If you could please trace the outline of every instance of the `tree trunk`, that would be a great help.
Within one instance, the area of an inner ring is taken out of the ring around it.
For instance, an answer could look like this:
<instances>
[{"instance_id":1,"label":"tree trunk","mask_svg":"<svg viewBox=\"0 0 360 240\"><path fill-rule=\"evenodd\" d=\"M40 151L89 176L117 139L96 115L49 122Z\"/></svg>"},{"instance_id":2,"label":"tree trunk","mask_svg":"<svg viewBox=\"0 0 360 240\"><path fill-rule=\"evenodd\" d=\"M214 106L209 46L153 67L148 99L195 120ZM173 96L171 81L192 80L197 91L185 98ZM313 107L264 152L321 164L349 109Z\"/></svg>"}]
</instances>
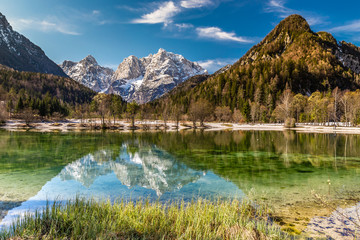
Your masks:
<instances>
[{"instance_id":1,"label":"tree trunk","mask_svg":"<svg viewBox=\"0 0 360 240\"><path fill-rule=\"evenodd\" d=\"M131 120L131 127L134 128L135 126L134 122L135 124L135 117L132 117Z\"/></svg>"}]
</instances>

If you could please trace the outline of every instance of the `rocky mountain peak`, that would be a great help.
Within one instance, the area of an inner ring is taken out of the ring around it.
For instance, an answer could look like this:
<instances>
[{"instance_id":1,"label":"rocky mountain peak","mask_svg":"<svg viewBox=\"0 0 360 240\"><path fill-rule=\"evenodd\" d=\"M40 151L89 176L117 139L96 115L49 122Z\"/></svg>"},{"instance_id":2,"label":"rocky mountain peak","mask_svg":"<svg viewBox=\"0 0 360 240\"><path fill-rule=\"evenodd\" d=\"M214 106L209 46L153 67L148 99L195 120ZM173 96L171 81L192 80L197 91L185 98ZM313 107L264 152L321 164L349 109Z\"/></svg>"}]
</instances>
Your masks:
<instances>
[{"instance_id":1,"label":"rocky mountain peak","mask_svg":"<svg viewBox=\"0 0 360 240\"><path fill-rule=\"evenodd\" d=\"M289 16L280 22L264 39L260 44L265 43L267 43L275 41L281 41L286 43L284 44L288 44L292 42L296 38L301 35L305 33L308 33L313 34L313 33L306 19L299 15L295 14Z\"/></svg>"},{"instance_id":2,"label":"rocky mountain peak","mask_svg":"<svg viewBox=\"0 0 360 240\"><path fill-rule=\"evenodd\" d=\"M113 77L113 80L124 79L124 80L133 79L137 78L143 75L143 68L142 64L139 59L135 56L131 55L123 60L123 61L118 67Z\"/></svg>"},{"instance_id":3,"label":"rocky mountain peak","mask_svg":"<svg viewBox=\"0 0 360 240\"><path fill-rule=\"evenodd\" d=\"M89 55L82 60L79 62L81 63L89 65L98 65L98 64L96 60L92 55Z\"/></svg>"},{"instance_id":4,"label":"rocky mountain peak","mask_svg":"<svg viewBox=\"0 0 360 240\"><path fill-rule=\"evenodd\" d=\"M156 55L167 55L168 52L164 49L162 48L160 48L157 53Z\"/></svg>"},{"instance_id":5,"label":"rocky mountain peak","mask_svg":"<svg viewBox=\"0 0 360 240\"><path fill-rule=\"evenodd\" d=\"M207 74L207 71L205 70L199 65L186 59L181 55L168 52L161 47L156 54L151 54L146 57L140 58L133 56L128 57L120 64L113 77L113 82L110 88L111 93L119 94L127 101L136 101L139 103L145 103L161 96L189 78L196 75Z\"/></svg>"},{"instance_id":6,"label":"rocky mountain peak","mask_svg":"<svg viewBox=\"0 0 360 240\"><path fill-rule=\"evenodd\" d=\"M318 35L312 31L307 21L300 15L295 14L289 16L280 22L261 42L250 49L240 60L240 65L245 65L251 62L256 61L267 61L273 59L279 58L294 42L301 42L308 41L311 36L319 37Z\"/></svg>"},{"instance_id":7,"label":"rocky mountain peak","mask_svg":"<svg viewBox=\"0 0 360 240\"><path fill-rule=\"evenodd\" d=\"M79 62L65 61L59 66L64 70L64 72L67 74L73 79L78 82L88 87L97 92L101 92L108 88L111 82L112 77L114 73L112 69L99 66L96 60L93 56L89 55Z\"/></svg>"},{"instance_id":8,"label":"rocky mountain peak","mask_svg":"<svg viewBox=\"0 0 360 240\"><path fill-rule=\"evenodd\" d=\"M10 25L5 16L1 13L0 14L0 27L7 28L11 28L12 31L12 29Z\"/></svg>"},{"instance_id":9,"label":"rocky mountain peak","mask_svg":"<svg viewBox=\"0 0 360 240\"><path fill-rule=\"evenodd\" d=\"M310 26L306 20L305 18L304 18L300 15L295 14L289 16L280 22L275 29L275 31L279 31L280 30L290 32L312 32Z\"/></svg>"}]
</instances>

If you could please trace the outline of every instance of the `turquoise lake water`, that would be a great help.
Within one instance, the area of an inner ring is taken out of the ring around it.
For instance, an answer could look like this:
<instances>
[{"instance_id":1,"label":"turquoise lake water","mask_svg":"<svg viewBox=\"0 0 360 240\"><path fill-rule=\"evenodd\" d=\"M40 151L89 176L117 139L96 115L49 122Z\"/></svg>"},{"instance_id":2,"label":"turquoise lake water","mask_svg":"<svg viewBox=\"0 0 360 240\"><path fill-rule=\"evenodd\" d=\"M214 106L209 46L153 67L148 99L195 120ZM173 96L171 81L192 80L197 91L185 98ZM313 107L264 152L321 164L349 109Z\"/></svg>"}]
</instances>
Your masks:
<instances>
[{"instance_id":1,"label":"turquoise lake water","mask_svg":"<svg viewBox=\"0 0 360 240\"><path fill-rule=\"evenodd\" d=\"M276 215L280 217L284 223L305 226L312 217L328 213L315 203L312 193L318 193L330 198L340 205L346 196L358 196L360 189L360 136L352 135L316 134L288 132L240 131L198 132L155 132L131 133L99 132L56 133L16 132L0 131L0 211L2 211L2 226L7 225L26 211L33 211L46 205L46 201L64 201L79 197L112 201L145 199L156 200L163 202L184 200L188 201L197 197L210 198L240 198L247 196L260 200L274 207ZM293 217L295 210L297 218Z\"/></svg>"}]
</instances>

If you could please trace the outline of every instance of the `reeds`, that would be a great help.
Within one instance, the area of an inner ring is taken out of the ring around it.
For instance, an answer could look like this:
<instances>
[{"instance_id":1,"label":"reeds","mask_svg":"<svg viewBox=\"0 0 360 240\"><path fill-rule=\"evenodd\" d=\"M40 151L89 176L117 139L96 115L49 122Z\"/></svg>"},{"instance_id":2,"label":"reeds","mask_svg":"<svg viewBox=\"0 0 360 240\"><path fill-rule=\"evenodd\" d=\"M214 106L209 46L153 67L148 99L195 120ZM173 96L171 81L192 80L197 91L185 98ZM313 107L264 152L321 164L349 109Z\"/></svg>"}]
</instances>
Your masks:
<instances>
[{"instance_id":1,"label":"reeds","mask_svg":"<svg viewBox=\"0 0 360 240\"><path fill-rule=\"evenodd\" d=\"M7 231L0 234L0 238L27 239L285 239L289 237L286 233L282 232L279 227L271 222L268 217L268 208L259 206L254 207L253 203L246 200L222 200L212 201L200 199L188 203L184 202L163 204L159 202L150 202L146 200L141 200L134 202L118 202L113 204L109 202L97 202L89 200L77 199L63 204L55 203L34 214L28 214L19 220Z\"/></svg>"}]
</instances>

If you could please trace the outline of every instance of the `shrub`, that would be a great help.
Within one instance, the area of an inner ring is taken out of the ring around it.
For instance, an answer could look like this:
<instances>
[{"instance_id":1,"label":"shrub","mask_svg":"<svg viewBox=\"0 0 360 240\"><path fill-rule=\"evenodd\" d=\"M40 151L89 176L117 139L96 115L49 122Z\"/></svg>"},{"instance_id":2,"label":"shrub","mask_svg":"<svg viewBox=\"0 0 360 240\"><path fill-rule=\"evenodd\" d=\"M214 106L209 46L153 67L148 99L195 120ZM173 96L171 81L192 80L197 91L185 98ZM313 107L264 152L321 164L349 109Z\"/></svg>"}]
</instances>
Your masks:
<instances>
[{"instance_id":1,"label":"shrub","mask_svg":"<svg viewBox=\"0 0 360 240\"><path fill-rule=\"evenodd\" d=\"M284 127L287 128L295 128L296 126L296 120L293 118L287 118L285 121Z\"/></svg>"}]
</instances>

